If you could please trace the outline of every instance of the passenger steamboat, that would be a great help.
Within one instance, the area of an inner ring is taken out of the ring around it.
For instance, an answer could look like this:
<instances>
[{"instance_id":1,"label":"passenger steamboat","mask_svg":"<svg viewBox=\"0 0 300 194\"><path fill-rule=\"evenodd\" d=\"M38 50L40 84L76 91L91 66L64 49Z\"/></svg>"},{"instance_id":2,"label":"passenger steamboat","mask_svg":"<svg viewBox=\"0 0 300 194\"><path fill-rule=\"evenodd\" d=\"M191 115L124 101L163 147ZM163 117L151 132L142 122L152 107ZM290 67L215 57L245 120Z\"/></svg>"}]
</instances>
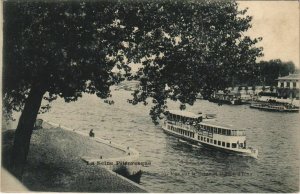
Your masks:
<instances>
[{"instance_id":1,"label":"passenger steamboat","mask_svg":"<svg viewBox=\"0 0 300 194\"><path fill-rule=\"evenodd\" d=\"M254 108L267 111L282 112L299 112L299 107L296 106L291 104L286 103L282 103L276 102L277 103L263 102L255 102L257 103L252 103L250 106L250 108Z\"/></svg>"},{"instance_id":2,"label":"passenger steamboat","mask_svg":"<svg viewBox=\"0 0 300 194\"><path fill-rule=\"evenodd\" d=\"M211 147L223 150L223 151L235 153L241 155L250 156L256 158L258 157L258 150L250 147L246 147L246 139L245 130L241 130L231 129L230 126L222 126L207 119L203 119L202 113L196 114L190 112L177 110L168 110L167 114L162 127L165 132L172 135L191 142L197 144Z\"/></svg>"}]
</instances>

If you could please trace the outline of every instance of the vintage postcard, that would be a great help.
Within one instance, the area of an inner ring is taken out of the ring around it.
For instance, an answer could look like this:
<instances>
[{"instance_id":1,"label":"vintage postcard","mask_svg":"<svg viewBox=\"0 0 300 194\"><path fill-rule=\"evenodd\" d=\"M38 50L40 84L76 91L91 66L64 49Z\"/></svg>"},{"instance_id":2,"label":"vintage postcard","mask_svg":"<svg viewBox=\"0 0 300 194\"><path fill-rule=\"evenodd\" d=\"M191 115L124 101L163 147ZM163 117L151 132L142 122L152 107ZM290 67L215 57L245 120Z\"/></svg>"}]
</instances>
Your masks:
<instances>
[{"instance_id":1,"label":"vintage postcard","mask_svg":"<svg viewBox=\"0 0 300 194\"><path fill-rule=\"evenodd\" d=\"M299 37L299 1L170 0L88 0L84 1L70 0L30 0L26 1L4 0L1 4L2 24L2 142L1 192L18 192L129 193L134 192L169 193L299 193L299 100L300 90Z\"/></svg>"}]
</instances>

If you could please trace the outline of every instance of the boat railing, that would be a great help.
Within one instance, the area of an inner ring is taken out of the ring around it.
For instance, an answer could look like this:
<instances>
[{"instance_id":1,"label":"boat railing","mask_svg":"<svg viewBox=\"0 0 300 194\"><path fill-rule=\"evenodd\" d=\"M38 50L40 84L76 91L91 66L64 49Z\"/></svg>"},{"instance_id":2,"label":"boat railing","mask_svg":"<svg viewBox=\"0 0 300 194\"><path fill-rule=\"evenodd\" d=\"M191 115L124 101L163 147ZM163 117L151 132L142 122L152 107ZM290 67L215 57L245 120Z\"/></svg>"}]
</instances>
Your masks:
<instances>
[{"instance_id":1,"label":"boat railing","mask_svg":"<svg viewBox=\"0 0 300 194\"><path fill-rule=\"evenodd\" d=\"M194 125L183 123L182 122L170 121L169 120L167 121L169 125L170 124L178 126L182 128L184 128L190 130L196 130L196 126Z\"/></svg>"}]
</instances>

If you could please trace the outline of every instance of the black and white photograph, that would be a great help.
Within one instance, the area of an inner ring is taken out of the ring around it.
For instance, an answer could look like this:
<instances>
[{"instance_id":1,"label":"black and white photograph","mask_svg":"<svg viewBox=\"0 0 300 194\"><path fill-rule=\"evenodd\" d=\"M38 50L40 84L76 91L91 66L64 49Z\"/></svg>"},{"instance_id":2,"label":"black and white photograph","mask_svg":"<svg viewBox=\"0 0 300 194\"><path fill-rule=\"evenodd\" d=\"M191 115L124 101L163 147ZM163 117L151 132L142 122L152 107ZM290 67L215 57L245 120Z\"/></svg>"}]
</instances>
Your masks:
<instances>
[{"instance_id":1,"label":"black and white photograph","mask_svg":"<svg viewBox=\"0 0 300 194\"><path fill-rule=\"evenodd\" d=\"M146 0L4 0L0 2L1 38L1 105L2 109L1 154L1 192L110 193L299 193L300 139L299 135L300 79L300 3L296 0Z\"/></svg>"}]
</instances>

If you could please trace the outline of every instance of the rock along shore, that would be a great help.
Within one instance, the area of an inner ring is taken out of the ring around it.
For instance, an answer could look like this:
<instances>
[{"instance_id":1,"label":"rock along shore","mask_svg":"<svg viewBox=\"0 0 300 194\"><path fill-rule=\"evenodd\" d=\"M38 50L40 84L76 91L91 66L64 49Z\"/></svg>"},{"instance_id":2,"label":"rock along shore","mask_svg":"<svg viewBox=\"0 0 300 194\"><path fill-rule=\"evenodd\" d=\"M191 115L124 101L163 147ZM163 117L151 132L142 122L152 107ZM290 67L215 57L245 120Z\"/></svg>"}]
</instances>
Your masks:
<instances>
[{"instance_id":1,"label":"rock along shore","mask_svg":"<svg viewBox=\"0 0 300 194\"><path fill-rule=\"evenodd\" d=\"M140 186L115 173L100 165L88 165L81 159L87 156L94 157L102 156L104 158L110 158L127 157L127 153L120 149L95 141L91 141L90 137L85 136L66 130L48 124L47 127L34 131L32 135L29 154L25 171L23 177L22 182L29 190L36 191L67 192L148 192ZM3 166L7 168L13 140L14 130L4 131L2 137L2 142L3 150L2 152Z\"/></svg>"}]
</instances>

